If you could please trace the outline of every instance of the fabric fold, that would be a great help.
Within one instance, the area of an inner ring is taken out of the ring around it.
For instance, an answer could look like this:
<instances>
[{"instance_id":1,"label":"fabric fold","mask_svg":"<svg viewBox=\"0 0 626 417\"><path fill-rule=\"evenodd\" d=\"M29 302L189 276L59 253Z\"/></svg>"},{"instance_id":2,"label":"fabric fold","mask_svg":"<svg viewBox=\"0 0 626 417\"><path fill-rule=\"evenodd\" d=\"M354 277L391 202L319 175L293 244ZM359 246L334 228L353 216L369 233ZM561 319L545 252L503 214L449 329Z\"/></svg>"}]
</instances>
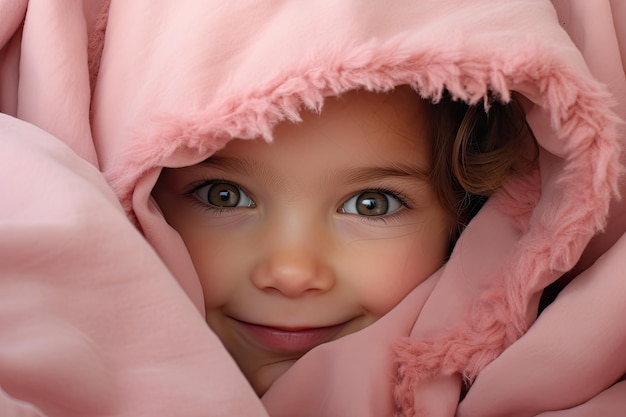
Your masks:
<instances>
[{"instance_id":1,"label":"fabric fold","mask_svg":"<svg viewBox=\"0 0 626 417\"><path fill-rule=\"evenodd\" d=\"M360 0L301 2L244 1L233 4L216 1L156 2L148 0L20 1L0 0L0 150L3 196L0 215L0 415L15 416L293 416L507 416L572 416L619 410L623 375L622 276L626 217L623 170L626 108L626 6L618 0L512 0L364 2ZM488 110L495 103L520 102L539 149L536 168L512 174L465 227L446 264L373 325L305 353L259 400L222 342L207 325L203 287L184 239L166 220L152 193L163 169L196 165L236 140L273 142L276 126L301 122L306 112L323 113L326 104L360 89L385 95L402 86L410 86L420 97L436 104L448 98ZM537 319L540 298L547 287L563 290Z\"/></svg>"}]
</instances>

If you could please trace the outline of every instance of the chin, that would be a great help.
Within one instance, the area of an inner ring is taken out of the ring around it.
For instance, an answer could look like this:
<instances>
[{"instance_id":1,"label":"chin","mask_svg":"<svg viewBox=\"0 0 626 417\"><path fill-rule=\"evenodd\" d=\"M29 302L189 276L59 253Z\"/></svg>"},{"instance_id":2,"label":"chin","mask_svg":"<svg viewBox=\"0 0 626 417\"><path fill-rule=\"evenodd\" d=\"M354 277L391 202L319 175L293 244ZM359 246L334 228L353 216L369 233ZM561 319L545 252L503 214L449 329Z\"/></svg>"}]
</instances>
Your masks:
<instances>
[{"instance_id":1,"label":"chin","mask_svg":"<svg viewBox=\"0 0 626 417\"><path fill-rule=\"evenodd\" d=\"M259 397L263 396L275 381L281 376L297 361L293 359L264 365L254 372L254 375L246 375L255 392Z\"/></svg>"}]
</instances>

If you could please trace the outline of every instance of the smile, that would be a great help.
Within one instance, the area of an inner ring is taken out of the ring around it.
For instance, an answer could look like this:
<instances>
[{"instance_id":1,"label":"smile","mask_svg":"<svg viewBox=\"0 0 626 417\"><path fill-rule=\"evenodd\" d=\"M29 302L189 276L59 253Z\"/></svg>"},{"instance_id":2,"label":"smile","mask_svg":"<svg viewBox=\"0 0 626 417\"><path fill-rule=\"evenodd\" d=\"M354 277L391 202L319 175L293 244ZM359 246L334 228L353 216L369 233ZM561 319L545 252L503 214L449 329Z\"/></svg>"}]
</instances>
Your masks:
<instances>
[{"instance_id":1,"label":"smile","mask_svg":"<svg viewBox=\"0 0 626 417\"><path fill-rule=\"evenodd\" d=\"M279 353L290 354L294 354L299 353L303 354L317 346L330 340L339 333L346 323L342 323L334 326L310 328L291 328L268 326L249 323L233 319L237 328L246 338L250 339L256 344L265 349Z\"/></svg>"}]
</instances>

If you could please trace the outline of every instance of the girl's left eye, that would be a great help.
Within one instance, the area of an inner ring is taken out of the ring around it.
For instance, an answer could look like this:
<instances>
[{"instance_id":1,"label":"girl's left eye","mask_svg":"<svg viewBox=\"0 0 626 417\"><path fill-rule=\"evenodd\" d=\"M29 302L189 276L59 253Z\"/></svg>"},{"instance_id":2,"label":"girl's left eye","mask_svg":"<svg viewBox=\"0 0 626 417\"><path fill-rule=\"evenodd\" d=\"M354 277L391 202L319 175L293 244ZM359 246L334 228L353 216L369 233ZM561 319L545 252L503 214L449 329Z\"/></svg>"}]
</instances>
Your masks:
<instances>
[{"instance_id":1,"label":"girl's left eye","mask_svg":"<svg viewBox=\"0 0 626 417\"><path fill-rule=\"evenodd\" d=\"M389 214L399 209L403 206L403 202L393 195L382 191L364 191L364 192L357 194L344 203L340 209L341 213L355 214L365 216L381 216Z\"/></svg>"},{"instance_id":2,"label":"girl's left eye","mask_svg":"<svg viewBox=\"0 0 626 417\"><path fill-rule=\"evenodd\" d=\"M211 182L196 189L193 194L202 202L212 207L221 208L255 207L255 203L240 187L235 184L227 182Z\"/></svg>"}]
</instances>

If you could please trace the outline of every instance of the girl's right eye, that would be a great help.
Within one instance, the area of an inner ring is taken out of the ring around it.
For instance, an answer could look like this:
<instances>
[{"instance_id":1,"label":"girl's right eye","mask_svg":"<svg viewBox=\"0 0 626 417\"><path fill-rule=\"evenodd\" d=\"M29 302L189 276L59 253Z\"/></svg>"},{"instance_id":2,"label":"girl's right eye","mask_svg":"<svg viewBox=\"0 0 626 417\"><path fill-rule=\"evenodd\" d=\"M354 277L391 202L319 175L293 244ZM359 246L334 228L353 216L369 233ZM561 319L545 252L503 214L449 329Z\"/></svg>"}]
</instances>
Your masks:
<instances>
[{"instance_id":1,"label":"girl's right eye","mask_svg":"<svg viewBox=\"0 0 626 417\"><path fill-rule=\"evenodd\" d=\"M212 182L199 187L193 192L194 196L202 202L210 206L218 208L238 208L240 207L251 208L256 206L254 202L240 187L235 184L227 182Z\"/></svg>"}]
</instances>

